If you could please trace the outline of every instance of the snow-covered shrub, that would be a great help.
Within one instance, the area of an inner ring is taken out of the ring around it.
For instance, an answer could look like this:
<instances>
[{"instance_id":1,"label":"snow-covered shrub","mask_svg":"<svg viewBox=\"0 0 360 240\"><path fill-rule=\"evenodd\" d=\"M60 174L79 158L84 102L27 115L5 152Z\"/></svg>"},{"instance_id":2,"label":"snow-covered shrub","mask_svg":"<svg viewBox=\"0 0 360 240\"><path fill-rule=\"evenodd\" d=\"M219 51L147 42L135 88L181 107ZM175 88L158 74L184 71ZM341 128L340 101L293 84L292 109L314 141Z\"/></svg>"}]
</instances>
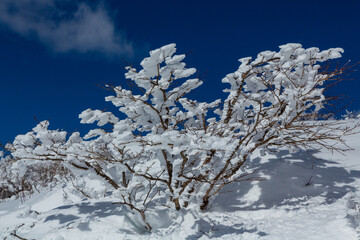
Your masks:
<instances>
[{"instance_id":1,"label":"snow-covered shrub","mask_svg":"<svg viewBox=\"0 0 360 240\"><path fill-rule=\"evenodd\" d=\"M1 159L0 164L0 199L4 199L12 197L20 198L25 199L29 195L33 193L41 190L59 182L64 178L72 178L71 174L68 169L63 167L61 163L53 162L40 162L36 164L25 166L21 164L18 164L18 162L10 156L5 156L7 157Z\"/></svg>"},{"instance_id":2,"label":"snow-covered shrub","mask_svg":"<svg viewBox=\"0 0 360 240\"><path fill-rule=\"evenodd\" d=\"M40 122L31 132L17 136L13 143L6 146L18 165L30 166L40 161L60 162L70 169L75 176L86 174L100 180L114 189L113 194L119 198L118 204L126 205L140 214L148 230L151 231L151 225L146 219L145 211L150 208L166 206L177 210L196 207L204 211L212 200L224 186L250 175L244 167L254 150L259 150L265 155L269 148L284 147L293 150L304 148L324 147L333 150L344 150L346 146L333 144L342 141L343 136L351 133L351 129L345 129L338 126L332 121L326 121L322 110L327 101L324 91L324 84L338 77L342 73L341 69L330 72L322 72L319 63L341 57L342 49L337 48L321 51L317 48L304 49L300 44L287 44L280 47L280 51L266 51L259 53L254 60L249 57L240 59L240 66L235 72L227 75L222 82L228 85L226 100L219 99L209 103L188 99L186 95L203 83L198 77L192 77L197 71L193 68L187 68L183 61L186 55L175 55L175 44L170 44L150 52L150 56L141 61L141 70L129 66L125 75L136 89L132 91L119 86L106 86L115 94L105 99L117 107L126 117L120 120L114 113L88 109L80 114L81 123L90 124L96 123L98 127L93 129L83 137L76 132L67 137L66 131L48 130L49 121Z\"/></svg>"}]
</instances>

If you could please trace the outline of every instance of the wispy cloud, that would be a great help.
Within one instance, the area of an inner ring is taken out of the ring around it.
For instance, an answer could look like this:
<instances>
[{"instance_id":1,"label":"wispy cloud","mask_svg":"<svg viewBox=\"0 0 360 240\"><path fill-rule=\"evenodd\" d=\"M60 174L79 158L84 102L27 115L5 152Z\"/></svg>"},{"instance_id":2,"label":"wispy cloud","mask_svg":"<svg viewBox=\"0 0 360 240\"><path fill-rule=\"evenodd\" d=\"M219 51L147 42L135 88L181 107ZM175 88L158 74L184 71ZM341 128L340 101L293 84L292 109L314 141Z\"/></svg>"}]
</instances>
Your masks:
<instances>
[{"instance_id":1,"label":"wispy cloud","mask_svg":"<svg viewBox=\"0 0 360 240\"><path fill-rule=\"evenodd\" d=\"M31 38L35 38L49 47L55 52L69 52L73 51L82 53L87 52L101 52L110 55L116 55L131 54L133 49L131 43L127 40L125 35L115 29L114 23L108 12L103 5L100 4L93 8L83 2L74 5L71 1L43 0L0 0L0 21L7 26L13 31L25 37Z\"/></svg>"}]
</instances>

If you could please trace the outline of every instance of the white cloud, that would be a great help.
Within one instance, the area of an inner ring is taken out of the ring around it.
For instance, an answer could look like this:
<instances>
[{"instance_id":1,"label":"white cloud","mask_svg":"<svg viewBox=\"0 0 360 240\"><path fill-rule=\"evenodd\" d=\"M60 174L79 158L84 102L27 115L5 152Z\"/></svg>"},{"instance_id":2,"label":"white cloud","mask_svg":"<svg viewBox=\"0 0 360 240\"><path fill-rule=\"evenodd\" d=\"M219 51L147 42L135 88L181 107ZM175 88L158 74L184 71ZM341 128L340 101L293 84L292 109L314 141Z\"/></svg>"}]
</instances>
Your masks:
<instances>
[{"instance_id":1,"label":"white cloud","mask_svg":"<svg viewBox=\"0 0 360 240\"><path fill-rule=\"evenodd\" d=\"M84 3L80 3L75 6L71 1L43 0L0 0L0 21L7 26L13 31L25 37L36 38L56 52L67 52L74 51L83 53L86 52L101 52L109 55L132 54L132 46L123 34L115 30L114 23L106 10L102 5L98 5L96 8L92 8L88 5ZM65 9L64 4L68 4Z\"/></svg>"}]
</instances>

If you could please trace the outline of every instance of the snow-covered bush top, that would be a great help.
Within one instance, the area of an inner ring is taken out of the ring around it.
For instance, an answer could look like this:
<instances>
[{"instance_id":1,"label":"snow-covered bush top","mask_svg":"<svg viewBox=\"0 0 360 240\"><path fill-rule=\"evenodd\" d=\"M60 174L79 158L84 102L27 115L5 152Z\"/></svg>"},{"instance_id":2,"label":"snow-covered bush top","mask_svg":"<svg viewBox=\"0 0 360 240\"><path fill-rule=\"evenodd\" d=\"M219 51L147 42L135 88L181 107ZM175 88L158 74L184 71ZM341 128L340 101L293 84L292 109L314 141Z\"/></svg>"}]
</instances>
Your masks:
<instances>
[{"instance_id":1,"label":"snow-covered bush top","mask_svg":"<svg viewBox=\"0 0 360 240\"><path fill-rule=\"evenodd\" d=\"M330 140L340 141L345 129L337 128L325 121L307 121L316 119L327 100L323 86L325 82L340 74L338 70L325 74L320 72L320 67L317 63L341 57L342 49L337 48L321 51L317 48L304 49L300 44L288 44L280 46L280 52L266 51L259 53L254 60L250 57L241 59L239 68L221 80L229 86L224 91L228 94L225 100L219 99L209 103L188 99L186 95L203 83L199 78L193 76L197 69L187 67L183 61L186 55L175 55L175 44L169 44L153 51L140 63L141 69L127 67L125 77L130 80L137 89L136 93L120 86L108 87L116 94L105 99L113 103L126 117L120 120L114 113L88 109L80 114L81 122L89 124L96 122L99 128L92 129L86 136L82 137L77 132L68 137L65 131L49 130L47 121L40 122L30 133L17 136L12 144L8 144L7 148L20 164L26 166L38 160L63 162L76 175L86 174L92 178L97 178L115 189L113 194L119 197L119 203L129 206L141 215L149 231L152 227L146 222L145 211L150 205L154 207L158 202L178 209L190 206L197 206L204 210L208 205L210 200L226 185L248 175L244 165L254 151L259 149L263 155L272 147L285 147L289 149L305 148L319 146L341 151L341 148L325 141Z\"/></svg>"}]
</instances>

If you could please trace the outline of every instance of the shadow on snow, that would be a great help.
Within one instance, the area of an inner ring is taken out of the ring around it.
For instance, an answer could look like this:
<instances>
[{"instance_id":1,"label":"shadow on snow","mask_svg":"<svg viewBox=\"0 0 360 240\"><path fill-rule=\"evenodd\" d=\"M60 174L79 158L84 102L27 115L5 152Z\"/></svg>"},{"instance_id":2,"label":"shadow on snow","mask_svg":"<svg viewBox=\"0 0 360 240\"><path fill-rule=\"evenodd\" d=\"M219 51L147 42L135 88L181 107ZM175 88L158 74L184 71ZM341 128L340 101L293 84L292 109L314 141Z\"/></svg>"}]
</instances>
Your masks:
<instances>
[{"instance_id":1,"label":"shadow on snow","mask_svg":"<svg viewBox=\"0 0 360 240\"><path fill-rule=\"evenodd\" d=\"M315 151L308 152L302 151L292 154L284 150L273 155L264 163L260 163L261 157L254 158L247 166L251 169L258 169L251 177L262 177L266 179L259 181L247 181L237 182L226 186L218 196L213 201L208 211L211 212L232 212L246 210L268 209L274 207L289 206L293 209L297 209L302 205L306 205L306 201L313 197L320 196L324 198L324 202L331 203L341 198L346 194L357 190L351 185L356 178L360 178L360 171L348 171L338 163L336 162L314 157ZM226 234L233 233L240 234L245 232L256 233L262 237L267 233L259 232L256 229L247 229L240 223L236 223L232 226L216 226L209 221L198 219L199 234L203 233L210 238L216 238ZM196 239L200 236L192 235L188 239Z\"/></svg>"}]
</instances>

